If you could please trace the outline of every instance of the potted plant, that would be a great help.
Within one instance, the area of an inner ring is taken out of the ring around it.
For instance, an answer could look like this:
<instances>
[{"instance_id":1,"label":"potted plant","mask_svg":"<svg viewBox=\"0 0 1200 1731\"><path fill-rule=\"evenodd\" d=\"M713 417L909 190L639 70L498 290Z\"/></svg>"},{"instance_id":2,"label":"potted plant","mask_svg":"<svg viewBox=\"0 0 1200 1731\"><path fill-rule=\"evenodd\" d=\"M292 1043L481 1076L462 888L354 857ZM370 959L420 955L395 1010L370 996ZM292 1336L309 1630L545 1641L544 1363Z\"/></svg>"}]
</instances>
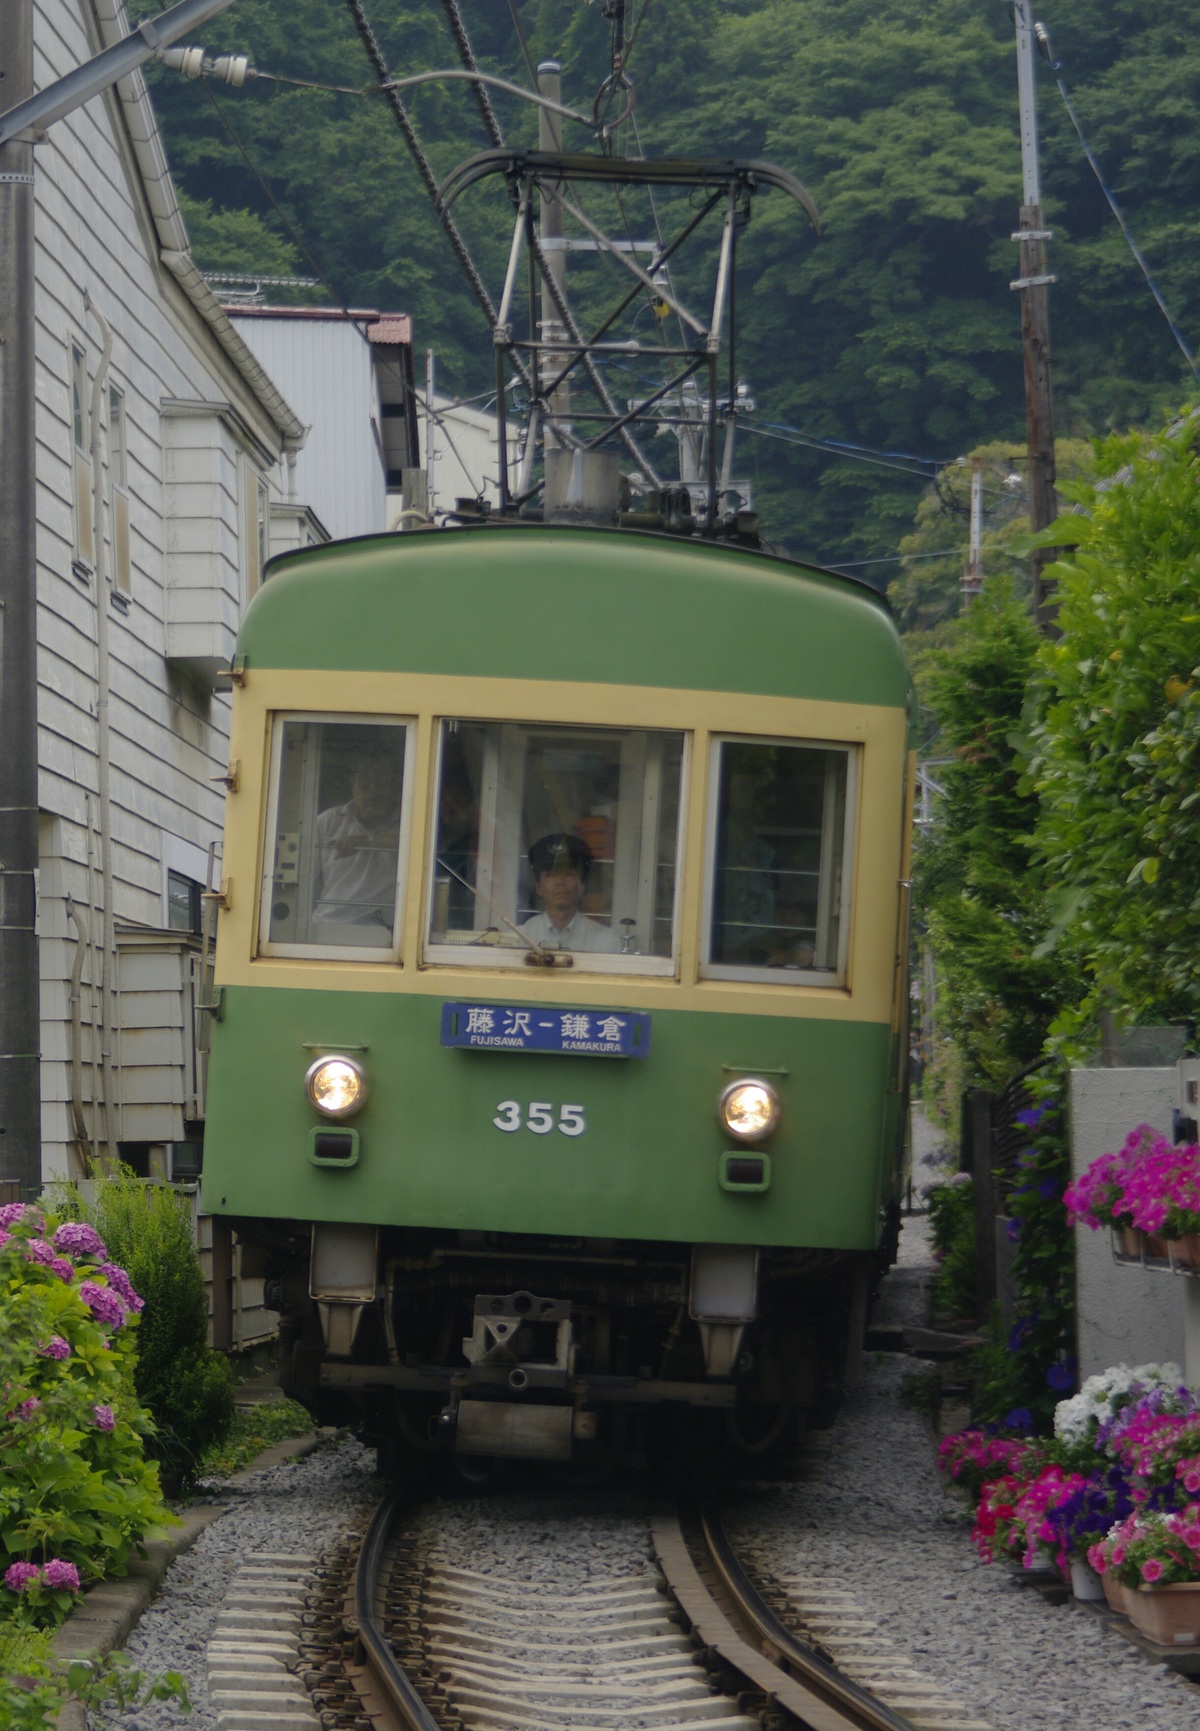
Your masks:
<instances>
[{"instance_id":1,"label":"potted plant","mask_svg":"<svg viewBox=\"0 0 1200 1731\"><path fill-rule=\"evenodd\" d=\"M1139 1511L1126 1517L1089 1550L1089 1560L1103 1577L1115 1576L1124 1590L1124 1609L1139 1630L1150 1639L1165 1646L1200 1644L1200 1504L1192 1502L1179 1511Z\"/></svg>"}]
</instances>

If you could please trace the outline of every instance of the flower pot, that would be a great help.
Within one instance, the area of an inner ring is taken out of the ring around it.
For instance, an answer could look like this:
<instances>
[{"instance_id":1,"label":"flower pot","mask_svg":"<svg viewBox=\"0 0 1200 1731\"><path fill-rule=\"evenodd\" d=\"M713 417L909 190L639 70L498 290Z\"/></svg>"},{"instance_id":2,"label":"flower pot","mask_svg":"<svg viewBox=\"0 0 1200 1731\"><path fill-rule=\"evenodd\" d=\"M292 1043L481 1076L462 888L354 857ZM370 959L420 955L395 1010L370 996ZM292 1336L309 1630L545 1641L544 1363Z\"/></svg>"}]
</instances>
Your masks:
<instances>
[{"instance_id":1,"label":"flower pot","mask_svg":"<svg viewBox=\"0 0 1200 1731\"><path fill-rule=\"evenodd\" d=\"M1075 1598L1082 1601L1098 1601L1106 1597L1105 1580L1085 1561L1072 1558L1070 1566L1072 1591Z\"/></svg>"},{"instance_id":2,"label":"flower pot","mask_svg":"<svg viewBox=\"0 0 1200 1731\"><path fill-rule=\"evenodd\" d=\"M1177 1266L1191 1268L1200 1268L1200 1233L1191 1233L1169 1242L1169 1249L1172 1261Z\"/></svg>"},{"instance_id":3,"label":"flower pot","mask_svg":"<svg viewBox=\"0 0 1200 1731\"><path fill-rule=\"evenodd\" d=\"M1128 1593L1128 1612L1138 1630L1151 1640L1165 1646L1183 1646L1200 1645L1200 1581L1173 1584L1161 1587L1144 1585Z\"/></svg>"},{"instance_id":4,"label":"flower pot","mask_svg":"<svg viewBox=\"0 0 1200 1731\"><path fill-rule=\"evenodd\" d=\"M1131 1226L1113 1227L1118 1255L1139 1259L1141 1255L1141 1233Z\"/></svg>"},{"instance_id":5,"label":"flower pot","mask_svg":"<svg viewBox=\"0 0 1200 1731\"><path fill-rule=\"evenodd\" d=\"M1147 1234L1144 1239L1146 1256L1150 1259L1166 1260L1168 1256L1167 1240L1159 1236Z\"/></svg>"},{"instance_id":6,"label":"flower pot","mask_svg":"<svg viewBox=\"0 0 1200 1731\"><path fill-rule=\"evenodd\" d=\"M1116 1613L1126 1615L1125 1598L1125 1590L1113 1571L1109 1570L1100 1577L1104 1597L1110 1609Z\"/></svg>"}]
</instances>

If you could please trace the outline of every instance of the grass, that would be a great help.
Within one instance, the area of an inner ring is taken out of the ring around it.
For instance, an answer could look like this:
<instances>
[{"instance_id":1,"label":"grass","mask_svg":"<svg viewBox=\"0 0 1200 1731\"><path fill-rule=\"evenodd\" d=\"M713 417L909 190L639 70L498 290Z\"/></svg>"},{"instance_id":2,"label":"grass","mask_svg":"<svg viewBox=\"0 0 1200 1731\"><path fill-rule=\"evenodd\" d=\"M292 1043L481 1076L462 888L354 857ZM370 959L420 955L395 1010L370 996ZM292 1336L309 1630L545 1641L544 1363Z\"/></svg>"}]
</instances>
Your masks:
<instances>
[{"instance_id":1,"label":"grass","mask_svg":"<svg viewBox=\"0 0 1200 1731\"><path fill-rule=\"evenodd\" d=\"M296 1402L283 1399L237 1409L231 1431L225 1442L205 1455L201 1461L198 1476L201 1482L225 1478L245 1467L266 1449L283 1440L313 1434L312 1416Z\"/></svg>"}]
</instances>

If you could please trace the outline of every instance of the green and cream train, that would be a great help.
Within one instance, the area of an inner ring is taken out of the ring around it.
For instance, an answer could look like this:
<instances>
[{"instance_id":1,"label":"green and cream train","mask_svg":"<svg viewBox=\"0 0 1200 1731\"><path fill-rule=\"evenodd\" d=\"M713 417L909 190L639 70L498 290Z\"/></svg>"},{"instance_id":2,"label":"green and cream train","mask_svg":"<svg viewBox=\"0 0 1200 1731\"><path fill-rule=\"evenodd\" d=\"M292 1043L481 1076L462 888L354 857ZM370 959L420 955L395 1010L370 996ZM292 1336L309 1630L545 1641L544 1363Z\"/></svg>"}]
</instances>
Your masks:
<instances>
[{"instance_id":1,"label":"green and cream train","mask_svg":"<svg viewBox=\"0 0 1200 1731\"><path fill-rule=\"evenodd\" d=\"M741 1450L764 1448L852 1370L870 1288L895 1231L903 1139L912 699L897 634L882 598L864 585L739 544L640 532L501 523L364 539L279 558L246 613L237 648L229 803L220 895L202 1208L230 1220L281 1316L285 1386L326 1422L349 1423L390 1462L406 1449L446 1450L469 1462L507 1456L584 1461L650 1449L656 1436L723 1433Z\"/></svg>"}]
</instances>

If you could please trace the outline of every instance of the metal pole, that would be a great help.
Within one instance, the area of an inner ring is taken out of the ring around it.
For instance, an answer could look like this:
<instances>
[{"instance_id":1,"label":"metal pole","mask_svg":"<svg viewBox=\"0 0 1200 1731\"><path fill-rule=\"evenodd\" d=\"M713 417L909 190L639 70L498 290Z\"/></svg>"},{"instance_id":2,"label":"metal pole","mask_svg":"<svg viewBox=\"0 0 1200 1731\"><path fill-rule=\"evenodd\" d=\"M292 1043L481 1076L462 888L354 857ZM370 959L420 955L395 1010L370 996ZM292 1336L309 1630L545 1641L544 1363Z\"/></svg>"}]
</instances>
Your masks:
<instances>
[{"instance_id":1,"label":"metal pole","mask_svg":"<svg viewBox=\"0 0 1200 1731\"><path fill-rule=\"evenodd\" d=\"M557 285L560 300L565 292L566 256L564 244L564 218L561 197L543 188L541 193L540 242L548 273ZM569 384L563 379L545 404L546 418L542 445L545 451L561 447L564 441L552 431L551 421L564 421L569 412L570 398ZM541 292L541 340L546 343L566 334L558 318L554 294L549 282L543 281ZM539 111L539 150L560 155L562 149L562 121L557 114L542 107ZM555 102L561 102L561 66L558 61L543 61L538 68L538 87L541 95ZM561 357L552 349L543 349L538 360L539 391L560 366Z\"/></svg>"},{"instance_id":2,"label":"metal pole","mask_svg":"<svg viewBox=\"0 0 1200 1731\"><path fill-rule=\"evenodd\" d=\"M23 1197L36 1195L41 1179L38 950L35 925L38 852L36 566L35 548L34 203L33 145L13 141L0 146L0 1178L17 1181ZM27 101L33 90L33 0L5 0L0 7L0 71L6 103Z\"/></svg>"},{"instance_id":3,"label":"metal pole","mask_svg":"<svg viewBox=\"0 0 1200 1731\"><path fill-rule=\"evenodd\" d=\"M967 563L961 581L964 611L980 593L983 579L982 560L982 457L974 456L971 463L971 474L969 540Z\"/></svg>"},{"instance_id":4,"label":"metal pole","mask_svg":"<svg viewBox=\"0 0 1200 1731\"><path fill-rule=\"evenodd\" d=\"M1026 407L1030 521L1035 533L1054 521L1057 514L1055 445L1047 289L1056 279L1047 273L1045 243L1051 236L1044 226L1040 192L1034 75L1035 30L1029 0L1014 0L1022 151L1023 197L1016 240L1020 243L1020 275L1010 286L1020 291ZM1042 574L1055 555L1039 548L1031 557L1031 570L1035 616L1041 631L1054 631L1054 602Z\"/></svg>"}]
</instances>

